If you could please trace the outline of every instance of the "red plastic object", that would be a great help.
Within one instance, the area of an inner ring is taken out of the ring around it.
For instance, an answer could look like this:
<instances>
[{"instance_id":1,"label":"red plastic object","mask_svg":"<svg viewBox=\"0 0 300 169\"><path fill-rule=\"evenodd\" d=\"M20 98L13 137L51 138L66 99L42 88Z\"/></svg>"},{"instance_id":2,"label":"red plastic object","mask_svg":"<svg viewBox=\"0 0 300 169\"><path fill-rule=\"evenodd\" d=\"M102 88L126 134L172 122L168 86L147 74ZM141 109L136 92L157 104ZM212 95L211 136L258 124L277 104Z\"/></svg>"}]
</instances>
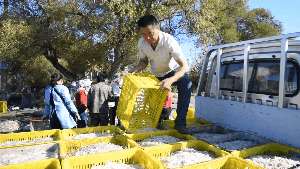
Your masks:
<instances>
[{"instance_id":1,"label":"red plastic object","mask_svg":"<svg viewBox=\"0 0 300 169\"><path fill-rule=\"evenodd\" d=\"M34 118L30 120L30 122L34 120L41 120L38 118Z\"/></svg>"}]
</instances>

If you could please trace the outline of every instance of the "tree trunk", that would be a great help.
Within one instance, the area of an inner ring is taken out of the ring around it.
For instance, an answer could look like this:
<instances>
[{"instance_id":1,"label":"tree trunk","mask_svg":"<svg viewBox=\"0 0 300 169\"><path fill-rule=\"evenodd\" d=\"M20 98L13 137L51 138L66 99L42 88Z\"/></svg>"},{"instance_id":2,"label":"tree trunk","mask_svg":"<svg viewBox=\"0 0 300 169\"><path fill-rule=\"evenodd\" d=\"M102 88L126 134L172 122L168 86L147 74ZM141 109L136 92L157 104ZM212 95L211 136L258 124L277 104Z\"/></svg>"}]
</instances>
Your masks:
<instances>
[{"instance_id":1,"label":"tree trunk","mask_svg":"<svg viewBox=\"0 0 300 169\"><path fill-rule=\"evenodd\" d=\"M114 48L114 62L113 62L111 70L109 74L109 80L112 80L113 76L118 72L119 72L121 64L123 60L123 55L121 53L121 44L118 44L116 48Z\"/></svg>"},{"instance_id":2,"label":"tree trunk","mask_svg":"<svg viewBox=\"0 0 300 169\"><path fill-rule=\"evenodd\" d=\"M55 68L67 78L71 81L75 81L78 80L78 76L77 75L72 73L64 67L58 62L56 51L54 48L50 47L49 48L44 54L44 55L47 59L48 60L50 61Z\"/></svg>"},{"instance_id":3,"label":"tree trunk","mask_svg":"<svg viewBox=\"0 0 300 169\"><path fill-rule=\"evenodd\" d=\"M3 5L4 3L2 18L1 16L1 20L5 20L7 18L8 14L8 8L9 4L8 0L4 0Z\"/></svg>"}]
</instances>

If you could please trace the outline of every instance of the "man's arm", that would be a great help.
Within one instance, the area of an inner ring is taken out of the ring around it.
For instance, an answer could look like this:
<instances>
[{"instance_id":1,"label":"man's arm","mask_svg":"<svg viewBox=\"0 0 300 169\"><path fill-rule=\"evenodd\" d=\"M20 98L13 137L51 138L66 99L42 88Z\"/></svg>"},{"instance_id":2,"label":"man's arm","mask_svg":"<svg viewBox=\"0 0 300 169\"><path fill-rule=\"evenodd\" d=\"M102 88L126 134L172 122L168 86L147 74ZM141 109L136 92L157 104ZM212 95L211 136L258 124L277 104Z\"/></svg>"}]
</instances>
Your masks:
<instances>
[{"instance_id":1,"label":"man's arm","mask_svg":"<svg viewBox=\"0 0 300 169\"><path fill-rule=\"evenodd\" d=\"M181 59L174 60L180 65L180 69L174 74L175 75L171 77L163 80L159 85L161 84L161 88L159 89L164 90L166 89L171 90L171 85L184 75L187 71L188 73L188 65L185 59L183 58L179 58Z\"/></svg>"},{"instance_id":2,"label":"man's arm","mask_svg":"<svg viewBox=\"0 0 300 169\"><path fill-rule=\"evenodd\" d=\"M149 60L148 62L148 58L146 55L144 58L140 58L140 60L138 64L139 65L137 65L128 72L130 73L136 73L141 71L147 67Z\"/></svg>"}]
</instances>

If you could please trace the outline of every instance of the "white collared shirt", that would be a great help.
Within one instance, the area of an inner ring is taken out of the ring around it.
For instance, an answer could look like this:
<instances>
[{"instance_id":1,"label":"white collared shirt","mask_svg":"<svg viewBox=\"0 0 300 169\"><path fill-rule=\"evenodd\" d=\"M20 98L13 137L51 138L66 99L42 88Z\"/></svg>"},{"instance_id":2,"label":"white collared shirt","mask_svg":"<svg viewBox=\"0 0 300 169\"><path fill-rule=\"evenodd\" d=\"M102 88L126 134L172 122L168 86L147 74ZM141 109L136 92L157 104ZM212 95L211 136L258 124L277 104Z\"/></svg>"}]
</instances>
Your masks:
<instances>
[{"instance_id":1,"label":"white collared shirt","mask_svg":"<svg viewBox=\"0 0 300 169\"><path fill-rule=\"evenodd\" d=\"M159 31L159 40L158 44L155 49L155 50L152 49L151 44L146 41L143 37L139 39L138 47L139 51L139 55L141 58L145 58L147 56L150 61L151 69L151 73L155 75L157 77L162 77L164 76L173 70L177 69L178 68L179 70L179 65L175 60L182 58L186 59L185 58L184 55L178 43L174 38L172 35Z\"/></svg>"},{"instance_id":2,"label":"white collared shirt","mask_svg":"<svg viewBox=\"0 0 300 169\"><path fill-rule=\"evenodd\" d=\"M119 84L116 82L113 83L113 86L112 91L114 95L115 96L116 96L120 97L122 85L123 84L123 80L122 78Z\"/></svg>"}]
</instances>

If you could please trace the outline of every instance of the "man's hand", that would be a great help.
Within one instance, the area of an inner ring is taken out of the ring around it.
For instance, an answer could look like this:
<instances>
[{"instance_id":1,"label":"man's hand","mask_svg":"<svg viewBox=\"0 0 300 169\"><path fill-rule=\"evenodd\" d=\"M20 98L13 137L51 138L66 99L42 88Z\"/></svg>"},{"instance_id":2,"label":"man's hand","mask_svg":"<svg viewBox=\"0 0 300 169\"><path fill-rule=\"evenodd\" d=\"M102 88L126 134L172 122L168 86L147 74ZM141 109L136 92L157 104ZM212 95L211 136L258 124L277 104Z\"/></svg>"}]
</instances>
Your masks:
<instances>
[{"instance_id":1,"label":"man's hand","mask_svg":"<svg viewBox=\"0 0 300 169\"><path fill-rule=\"evenodd\" d=\"M160 90L170 90L171 92L171 86L173 82L172 79L168 78L166 79L165 79L159 83L157 84L162 86L161 87Z\"/></svg>"},{"instance_id":2,"label":"man's hand","mask_svg":"<svg viewBox=\"0 0 300 169\"><path fill-rule=\"evenodd\" d=\"M77 121L80 120L81 120L80 115L77 113L75 117L76 117Z\"/></svg>"}]
</instances>

